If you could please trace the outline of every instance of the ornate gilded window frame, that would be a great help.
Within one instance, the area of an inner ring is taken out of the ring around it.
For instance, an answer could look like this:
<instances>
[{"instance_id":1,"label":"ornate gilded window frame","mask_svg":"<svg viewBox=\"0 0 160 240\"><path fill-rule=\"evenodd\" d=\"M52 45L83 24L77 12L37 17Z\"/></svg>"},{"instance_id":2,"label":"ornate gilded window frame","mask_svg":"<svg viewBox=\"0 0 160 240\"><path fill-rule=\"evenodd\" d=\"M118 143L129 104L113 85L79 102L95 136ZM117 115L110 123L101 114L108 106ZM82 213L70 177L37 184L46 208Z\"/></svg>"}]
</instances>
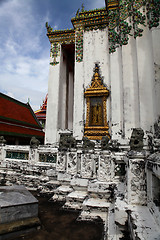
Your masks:
<instances>
[{"instance_id":1,"label":"ornate gilded window frame","mask_svg":"<svg viewBox=\"0 0 160 240\"><path fill-rule=\"evenodd\" d=\"M106 86L104 86L102 79L99 72L99 65L97 64L95 64L94 74L92 80L91 84L84 94L86 99L87 109L86 118L86 122L84 130L84 136L90 139L95 140L101 140L103 136L109 136L108 128L109 129L107 122L107 113L106 104L107 98L109 95L109 91ZM93 98L94 97L102 97L102 104L103 112L102 110L103 118L103 124L100 126L91 126L90 122L91 106L91 98Z\"/></svg>"}]
</instances>

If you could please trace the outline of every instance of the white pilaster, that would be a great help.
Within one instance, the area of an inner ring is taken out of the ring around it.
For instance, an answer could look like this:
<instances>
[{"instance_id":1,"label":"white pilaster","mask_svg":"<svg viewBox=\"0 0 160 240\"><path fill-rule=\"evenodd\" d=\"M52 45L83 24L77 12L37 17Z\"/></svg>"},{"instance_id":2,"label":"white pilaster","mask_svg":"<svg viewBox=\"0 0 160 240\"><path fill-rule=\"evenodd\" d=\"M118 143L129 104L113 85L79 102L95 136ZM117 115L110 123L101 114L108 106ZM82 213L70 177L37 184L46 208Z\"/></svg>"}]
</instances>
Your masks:
<instances>
[{"instance_id":1,"label":"white pilaster","mask_svg":"<svg viewBox=\"0 0 160 240\"><path fill-rule=\"evenodd\" d=\"M130 138L131 134L132 128L139 127L140 123L139 122L139 101L137 89L138 89L137 70L137 63L136 48L136 44L135 40L132 36L129 40L128 44L124 46L122 46L122 54L123 74L123 95L124 101L123 99L124 105L124 128L125 138Z\"/></svg>"},{"instance_id":2,"label":"white pilaster","mask_svg":"<svg viewBox=\"0 0 160 240\"><path fill-rule=\"evenodd\" d=\"M74 94L73 90L74 88L74 83L73 72L69 72L69 84L68 88L69 90L68 97L69 95L68 104L68 126L69 130L72 130L73 128L73 108L74 98Z\"/></svg>"},{"instance_id":3,"label":"white pilaster","mask_svg":"<svg viewBox=\"0 0 160 240\"><path fill-rule=\"evenodd\" d=\"M52 144L56 142L57 142L57 138L58 122L58 117L59 91L59 86L60 68L60 63L56 64L58 65L50 65L49 73L48 92L47 112L46 119L46 125L45 140L45 144ZM58 56L56 60L58 62L60 62L60 56ZM50 60L53 61L53 59L51 56Z\"/></svg>"},{"instance_id":4,"label":"white pilaster","mask_svg":"<svg viewBox=\"0 0 160 240\"><path fill-rule=\"evenodd\" d=\"M122 75L122 56L121 52L122 50L123 49L119 48L115 52L110 55L110 71L111 91L111 105L112 117L111 121L112 125L112 129L111 133L112 139L121 139L123 130L123 94Z\"/></svg>"},{"instance_id":5,"label":"white pilaster","mask_svg":"<svg viewBox=\"0 0 160 240\"><path fill-rule=\"evenodd\" d=\"M75 72L74 89L74 108L73 125L73 135L76 139L81 140L83 136L84 128L84 87L83 66L83 62L75 62Z\"/></svg>"},{"instance_id":6,"label":"white pilaster","mask_svg":"<svg viewBox=\"0 0 160 240\"><path fill-rule=\"evenodd\" d=\"M140 110L140 122L141 128L145 131L150 131L152 126L152 130L153 128L153 124L155 120L155 99L154 78L154 67L153 62L154 64L153 58L152 35L151 30L148 29L148 27L144 27L143 36L136 39L137 45L137 53L138 67L139 87Z\"/></svg>"},{"instance_id":7,"label":"white pilaster","mask_svg":"<svg viewBox=\"0 0 160 240\"><path fill-rule=\"evenodd\" d=\"M59 96L58 105L59 103L58 110L58 129L65 129L66 127L66 108L67 94L66 96L67 86L66 75L67 61L63 54L63 50L61 48L60 70L59 77Z\"/></svg>"},{"instance_id":8,"label":"white pilaster","mask_svg":"<svg viewBox=\"0 0 160 240\"><path fill-rule=\"evenodd\" d=\"M153 28L152 31L152 38L153 50L154 66L154 76L155 82L154 80L155 89L155 93L156 109L156 121L160 114L160 26L156 28Z\"/></svg>"}]
</instances>

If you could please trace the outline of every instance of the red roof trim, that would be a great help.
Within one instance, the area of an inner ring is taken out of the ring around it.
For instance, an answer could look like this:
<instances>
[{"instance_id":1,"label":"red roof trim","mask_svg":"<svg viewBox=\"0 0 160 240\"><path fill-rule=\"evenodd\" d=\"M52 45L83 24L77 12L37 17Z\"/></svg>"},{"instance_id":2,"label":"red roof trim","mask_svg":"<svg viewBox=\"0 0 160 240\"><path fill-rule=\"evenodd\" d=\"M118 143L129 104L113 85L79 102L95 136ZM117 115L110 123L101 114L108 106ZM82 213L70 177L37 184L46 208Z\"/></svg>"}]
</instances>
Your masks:
<instances>
[{"instance_id":1,"label":"red roof trim","mask_svg":"<svg viewBox=\"0 0 160 240\"><path fill-rule=\"evenodd\" d=\"M15 123L16 125L16 123L23 126L38 127L36 128L42 129L42 128L41 124L40 126L35 124L31 124L27 122L16 120L14 119L1 116L0 115L0 120L2 120L9 123Z\"/></svg>"},{"instance_id":2,"label":"red roof trim","mask_svg":"<svg viewBox=\"0 0 160 240\"><path fill-rule=\"evenodd\" d=\"M21 137L25 137L32 138L30 137L35 136L37 138L43 139L44 137L45 136L40 136L35 134L33 135L19 133L15 133L9 132L0 131L0 134L3 136L9 136L16 137L14 136Z\"/></svg>"},{"instance_id":3,"label":"red roof trim","mask_svg":"<svg viewBox=\"0 0 160 240\"><path fill-rule=\"evenodd\" d=\"M24 134L30 136L30 135L33 136L44 136L44 132L42 130L29 128L29 127L20 126L12 124L11 126L11 124L3 123L1 121L0 126L0 131L1 135L3 133L7 134L5 133L8 133L8 135L12 133L13 135L18 134L22 134L20 135Z\"/></svg>"}]
</instances>

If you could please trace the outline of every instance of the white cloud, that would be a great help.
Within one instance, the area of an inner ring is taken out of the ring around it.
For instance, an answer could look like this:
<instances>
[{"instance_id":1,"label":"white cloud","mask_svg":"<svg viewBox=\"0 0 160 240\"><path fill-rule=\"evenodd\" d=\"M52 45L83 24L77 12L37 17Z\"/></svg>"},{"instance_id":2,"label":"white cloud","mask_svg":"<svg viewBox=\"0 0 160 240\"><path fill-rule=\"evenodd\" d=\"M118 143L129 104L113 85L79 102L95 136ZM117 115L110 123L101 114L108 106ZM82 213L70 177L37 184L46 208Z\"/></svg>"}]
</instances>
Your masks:
<instances>
[{"instance_id":1,"label":"white cloud","mask_svg":"<svg viewBox=\"0 0 160 240\"><path fill-rule=\"evenodd\" d=\"M2 3L0 10L0 30L2 34L0 34L0 91L1 91L25 103L29 97L31 105L35 111L42 102L42 99L44 99L47 92L48 83L49 61L49 42L46 37L46 42L42 43L42 36L45 36L46 31L44 22L48 20L48 16L43 17L33 14L32 5L32 0L10 0Z\"/></svg>"},{"instance_id":2,"label":"white cloud","mask_svg":"<svg viewBox=\"0 0 160 240\"><path fill-rule=\"evenodd\" d=\"M14 98L15 98L13 93L11 92L7 92L6 94L11 97Z\"/></svg>"},{"instance_id":3,"label":"white cloud","mask_svg":"<svg viewBox=\"0 0 160 240\"><path fill-rule=\"evenodd\" d=\"M42 99L44 99L47 92L48 84L49 62L49 54L50 44L46 36L45 22L53 23L53 16L55 12L56 18L53 25L53 29L57 29L61 28L60 23L65 24L64 19L59 19L56 10L56 8L52 10L46 8L42 15L36 9L34 4L38 4L39 1L27 0L4 0L0 6L0 91L13 97L25 103L29 97L31 105L35 111L42 103ZM100 8L105 6L105 0L88 0L89 9ZM69 17L66 21L70 22Z\"/></svg>"},{"instance_id":4,"label":"white cloud","mask_svg":"<svg viewBox=\"0 0 160 240\"><path fill-rule=\"evenodd\" d=\"M1 74L0 89L3 89L8 92L12 93L13 96L19 100L25 102L27 101L28 97L31 99L31 105L33 105L34 111L37 106L37 105L39 101L39 106L47 91L48 80L49 64L49 59L47 58L38 59L34 59L27 57L20 57L22 56L16 58L16 62L9 60L9 61L6 65L6 71L2 73Z\"/></svg>"},{"instance_id":5,"label":"white cloud","mask_svg":"<svg viewBox=\"0 0 160 240\"><path fill-rule=\"evenodd\" d=\"M105 7L105 0L91 0L89 1L90 5L91 10L92 9L101 8Z\"/></svg>"}]
</instances>

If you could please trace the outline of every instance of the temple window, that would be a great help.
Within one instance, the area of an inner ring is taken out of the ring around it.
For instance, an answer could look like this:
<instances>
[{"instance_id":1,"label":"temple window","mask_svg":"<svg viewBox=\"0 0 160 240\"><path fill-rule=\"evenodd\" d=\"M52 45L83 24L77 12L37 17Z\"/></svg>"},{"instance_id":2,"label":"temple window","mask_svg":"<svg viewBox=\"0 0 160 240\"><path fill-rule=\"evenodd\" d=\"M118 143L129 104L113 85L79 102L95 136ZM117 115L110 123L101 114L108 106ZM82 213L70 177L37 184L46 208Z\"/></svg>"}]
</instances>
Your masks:
<instances>
[{"instance_id":1,"label":"temple window","mask_svg":"<svg viewBox=\"0 0 160 240\"><path fill-rule=\"evenodd\" d=\"M103 136L109 136L108 129L106 110L106 101L109 94L107 87L103 85L102 79L99 72L99 65L95 64L94 74L92 79L91 86L86 90L84 94L86 98L87 106L86 122L84 132L84 136L89 137L87 138L92 139L97 140L102 139Z\"/></svg>"}]
</instances>

